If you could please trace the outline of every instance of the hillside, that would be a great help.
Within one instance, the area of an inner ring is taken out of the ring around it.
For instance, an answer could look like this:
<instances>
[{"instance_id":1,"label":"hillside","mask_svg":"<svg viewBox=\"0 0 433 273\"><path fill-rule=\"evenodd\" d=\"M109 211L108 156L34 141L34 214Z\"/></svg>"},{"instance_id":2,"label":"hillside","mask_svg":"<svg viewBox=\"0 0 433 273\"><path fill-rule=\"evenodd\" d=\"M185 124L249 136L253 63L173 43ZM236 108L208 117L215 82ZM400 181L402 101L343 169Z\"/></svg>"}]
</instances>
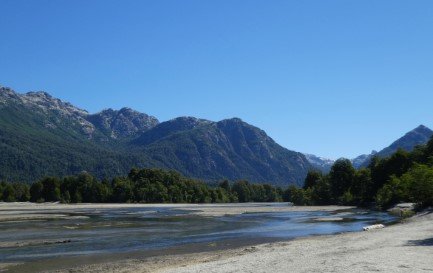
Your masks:
<instances>
[{"instance_id":1,"label":"hillside","mask_svg":"<svg viewBox=\"0 0 433 273\"><path fill-rule=\"evenodd\" d=\"M359 156L352 161L355 167L359 168L368 166L373 156L377 156L383 158L387 157L395 153L398 149L402 149L406 151L411 151L418 145L426 144L430 139L433 135L433 131L424 125L420 125L407 133L402 137L393 142L391 145L385 148L378 152L374 151L371 154Z\"/></svg>"},{"instance_id":2,"label":"hillside","mask_svg":"<svg viewBox=\"0 0 433 273\"><path fill-rule=\"evenodd\" d=\"M266 182L276 185L301 184L310 166L304 155L286 149L277 144L263 131L236 118L217 122L189 117L183 117L160 123L156 118L127 108L119 110L106 109L99 113L93 114L51 96L45 92L31 92L24 94L19 94L8 88L1 87L0 92L0 180L21 181L30 182L47 175L59 176L76 174L82 171L88 171L100 178L124 175L133 167L156 167L176 170L185 175L207 181L247 179L252 182Z\"/></svg>"},{"instance_id":3,"label":"hillside","mask_svg":"<svg viewBox=\"0 0 433 273\"><path fill-rule=\"evenodd\" d=\"M236 118L215 122L200 120L194 120L190 118L180 118L168 122L170 126L162 123L143 135L139 140L143 143L141 151L149 156L152 160L156 161L162 166L180 171L188 176L203 178L207 180L218 179L246 179L250 181L265 181L277 185L286 185L291 180L294 184L301 185L310 165L302 154L285 149L276 143L263 131ZM150 141L157 131L162 138ZM170 133L160 128L176 128Z\"/></svg>"}]
</instances>

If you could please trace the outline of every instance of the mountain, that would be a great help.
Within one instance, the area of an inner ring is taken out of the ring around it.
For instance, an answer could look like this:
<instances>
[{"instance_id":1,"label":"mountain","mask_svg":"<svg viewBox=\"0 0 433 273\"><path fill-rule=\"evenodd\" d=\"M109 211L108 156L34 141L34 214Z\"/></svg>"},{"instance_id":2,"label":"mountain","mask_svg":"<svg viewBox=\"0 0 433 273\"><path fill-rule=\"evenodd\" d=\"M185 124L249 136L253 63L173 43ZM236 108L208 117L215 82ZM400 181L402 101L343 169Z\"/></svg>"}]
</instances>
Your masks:
<instances>
[{"instance_id":1,"label":"mountain","mask_svg":"<svg viewBox=\"0 0 433 273\"><path fill-rule=\"evenodd\" d=\"M399 149L402 149L407 151L411 151L414 147L418 145L427 143L432 136L433 135L433 131L423 125L421 125L409 132L399 139L394 142L388 147L384 149L376 154L381 157L385 157L389 156L395 152Z\"/></svg>"},{"instance_id":2,"label":"mountain","mask_svg":"<svg viewBox=\"0 0 433 273\"><path fill-rule=\"evenodd\" d=\"M161 123L156 126L151 130L142 134L135 140L131 143L134 145L144 146L147 145L176 133L184 131L191 130L199 126L207 124L212 123L212 122L202 119L191 117L179 117L174 119Z\"/></svg>"},{"instance_id":3,"label":"mountain","mask_svg":"<svg viewBox=\"0 0 433 273\"><path fill-rule=\"evenodd\" d=\"M156 167L176 170L185 175L211 182L223 179L235 180L246 179L252 182L265 182L283 186L291 184L302 185L304 177L311 166L304 155L286 149L277 144L263 131L236 118L216 122L190 117L182 117L161 123L154 117L126 108L118 110L109 109L93 114L53 97L45 92L16 93L10 88L0 87L0 180L20 181L31 182L44 176L50 175L61 176L75 174L82 171L87 171L94 174L100 178L126 175L132 167Z\"/></svg>"},{"instance_id":4,"label":"mountain","mask_svg":"<svg viewBox=\"0 0 433 273\"><path fill-rule=\"evenodd\" d=\"M366 164L367 166L373 156L376 155L377 155L377 151L374 151L374 150L369 154L364 154L357 157L351 160L353 166L358 169L364 166Z\"/></svg>"},{"instance_id":5,"label":"mountain","mask_svg":"<svg viewBox=\"0 0 433 273\"><path fill-rule=\"evenodd\" d=\"M323 157L319 157L315 155L309 154L304 154L307 159L314 169L321 171L323 173L328 173L330 170L335 161L336 160L328 159Z\"/></svg>"},{"instance_id":6,"label":"mountain","mask_svg":"<svg viewBox=\"0 0 433 273\"><path fill-rule=\"evenodd\" d=\"M125 107L119 110L107 109L95 114L86 116L86 119L93 124L96 128L102 132L108 137L114 139L130 137L136 136L147 131L155 126L160 122L154 117Z\"/></svg>"},{"instance_id":7,"label":"mountain","mask_svg":"<svg viewBox=\"0 0 433 273\"><path fill-rule=\"evenodd\" d=\"M159 165L170 169L181 170L186 176L202 178L206 180L225 179L246 179L250 181L265 181L277 185L285 186L289 184L302 185L305 176L310 166L304 155L286 149L277 144L263 131L236 118L215 122L190 118L178 118L159 125L139 138L135 144L142 147L141 151L146 154ZM161 137L156 140L155 131Z\"/></svg>"},{"instance_id":8,"label":"mountain","mask_svg":"<svg viewBox=\"0 0 433 273\"><path fill-rule=\"evenodd\" d=\"M360 156L353 160L355 167L365 167L369 164L372 157L376 156L384 158L389 156L396 152L399 148L407 151L411 151L418 145L426 144L433 135L433 131L424 125L421 125L416 128L405 134L405 135L394 142L389 146L378 152L373 151L371 154L367 155Z\"/></svg>"},{"instance_id":9,"label":"mountain","mask_svg":"<svg viewBox=\"0 0 433 273\"><path fill-rule=\"evenodd\" d=\"M110 177L127 173L131 166L137 166L144 165L147 161L144 154L139 157L135 155L126 155L98 143L93 139L103 136L94 125L85 119L88 113L69 104L53 98L44 92L34 92L20 95L7 88L0 88L0 180L31 182L44 176L61 176L73 174L86 170L96 174L100 177Z\"/></svg>"},{"instance_id":10,"label":"mountain","mask_svg":"<svg viewBox=\"0 0 433 273\"><path fill-rule=\"evenodd\" d=\"M10 88L0 87L0 109L7 109L18 108L32 112L39 116L40 120L39 121L43 123L46 128L52 128L52 129L63 126L61 122L66 122L75 129L81 131L81 133L87 136L91 136L95 130L94 126L84 118L89 114L84 110L80 109L68 103L52 97L52 96L45 92L40 91L38 92L29 92L23 95L16 93L12 90Z\"/></svg>"}]
</instances>

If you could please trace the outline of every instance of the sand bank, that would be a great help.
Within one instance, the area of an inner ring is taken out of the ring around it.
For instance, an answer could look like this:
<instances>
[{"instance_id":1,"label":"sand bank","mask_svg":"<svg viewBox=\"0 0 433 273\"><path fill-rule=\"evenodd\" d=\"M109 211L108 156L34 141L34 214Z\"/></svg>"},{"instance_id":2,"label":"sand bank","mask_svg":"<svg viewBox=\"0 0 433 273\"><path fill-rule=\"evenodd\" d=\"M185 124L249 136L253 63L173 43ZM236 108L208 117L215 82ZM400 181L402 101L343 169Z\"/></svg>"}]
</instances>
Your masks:
<instances>
[{"instance_id":1,"label":"sand bank","mask_svg":"<svg viewBox=\"0 0 433 273\"><path fill-rule=\"evenodd\" d=\"M178 273L189 272L352 272L433 272L433 213L426 213L411 218L400 224L390 226L380 230L325 236L318 236L298 239L290 241L259 244L252 246L223 249L210 245L206 247L194 249L193 254L186 251L182 253L171 252L163 253L150 257L145 257L138 255L114 255L112 260L102 259L95 257L83 257L79 265L72 263L63 265L62 269L44 271L46 265L42 263L28 267L22 267L13 272L49 272L70 273L75 272L106 273L149 272ZM303 207L271 206L250 204L194 206L188 205L173 205L179 208L191 210L200 215L217 215L271 211L335 211L347 208L344 207ZM11 210L28 214L29 210L39 215L43 212L59 213L83 209L97 209L124 206L138 206L136 205L96 205L20 204L8 205L0 204L0 215L10 215ZM162 205L137 205L149 207Z\"/></svg>"},{"instance_id":2,"label":"sand bank","mask_svg":"<svg viewBox=\"0 0 433 273\"><path fill-rule=\"evenodd\" d=\"M309 237L286 242L271 243L248 247L221 251L214 251L195 254L162 256L145 259L133 259L95 265L89 265L69 270L61 270L55 272L106 272L110 273L147 272L175 273L208 272L212 273L229 272L413 272L433 272L433 214L426 214L413 217L404 223L373 231L326 236Z\"/></svg>"},{"instance_id":3,"label":"sand bank","mask_svg":"<svg viewBox=\"0 0 433 273\"><path fill-rule=\"evenodd\" d=\"M347 206L290 206L284 203L275 204L269 203L247 203L225 204L83 204L35 203L24 202L6 203L0 202L0 221L39 220L45 220L68 217L67 214L80 212L82 210L98 210L107 209L130 208L154 208L158 207L173 208L189 211L194 214L205 216L213 216L232 215L246 213L271 212L309 211L334 211L354 208Z\"/></svg>"},{"instance_id":4,"label":"sand bank","mask_svg":"<svg viewBox=\"0 0 433 273\"><path fill-rule=\"evenodd\" d=\"M70 270L61 270L55 272L84 272L99 273L106 272L110 273L119 272L123 273L132 272L159 272L163 273L204 272L216 273L229 272L412 272L433 272L433 213L413 217L404 223L391 226L381 230L326 236L320 236L298 239L291 241L264 244L228 250L204 252L196 254L172 255L154 257L147 259L128 259L116 262L84 266Z\"/></svg>"},{"instance_id":5,"label":"sand bank","mask_svg":"<svg viewBox=\"0 0 433 273\"><path fill-rule=\"evenodd\" d=\"M322 236L299 239L287 242L267 244L241 250L233 251L217 259L210 255L210 260L199 259L193 260L188 264L171 266L157 271L166 273L199 272L213 272L217 273L224 272L433 272L433 213L413 217L405 223L396 225L379 230L330 236Z\"/></svg>"}]
</instances>

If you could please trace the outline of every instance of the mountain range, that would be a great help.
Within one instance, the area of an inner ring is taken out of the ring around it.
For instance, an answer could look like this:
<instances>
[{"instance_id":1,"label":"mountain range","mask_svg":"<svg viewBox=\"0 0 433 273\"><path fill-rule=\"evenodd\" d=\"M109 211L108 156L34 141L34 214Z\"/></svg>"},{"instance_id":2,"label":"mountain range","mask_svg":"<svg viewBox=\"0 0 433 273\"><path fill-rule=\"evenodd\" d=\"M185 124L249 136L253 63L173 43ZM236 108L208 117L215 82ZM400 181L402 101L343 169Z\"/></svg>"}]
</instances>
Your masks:
<instances>
[{"instance_id":1,"label":"mountain range","mask_svg":"<svg viewBox=\"0 0 433 273\"><path fill-rule=\"evenodd\" d=\"M370 154L364 154L357 157L351 160L354 167L358 169L364 167L368 166L373 156L377 156L383 158L387 157L395 153L398 149L402 149L408 151L412 151L417 145L421 145L427 143L433 135L433 131L424 125L420 125L407 133L402 137L393 142L392 144L378 152L373 150ZM328 173L335 161L330 159L323 158L312 155L305 155L314 168L323 172Z\"/></svg>"},{"instance_id":2,"label":"mountain range","mask_svg":"<svg viewBox=\"0 0 433 273\"><path fill-rule=\"evenodd\" d=\"M191 117L181 117L160 123L157 118L128 108L117 110L107 109L93 115L71 104L56 98L45 92L31 92L20 94L9 88L0 87L0 180L32 182L42 177L51 175L60 176L70 175L85 171L89 172L100 178L109 178L120 175L126 175L132 167L152 167L176 170L184 175L210 182L214 182L225 179L232 180L244 179L254 182L267 182L275 185L286 186L290 184L301 185L306 174L312 166L302 153L291 151L279 145L263 131L237 118L228 119L217 122Z\"/></svg>"},{"instance_id":3,"label":"mountain range","mask_svg":"<svg viewBox=\"0 0 433 273\"><path fill-rule=\"evenodd\" d=\"M110 178L127 174L132 167L161 168L175 170L186 176L203 180L212 183L225 179L232 180L244 179L253 182L264 182L279 186L296 185L301 186L308 170L317 169L323 172L329 172L334 160L288 150L278 144L262 130L247 123L238 118L228 119L216 122L192 117L180 117L163 122L152 116L127 108L118 110L106 109L98 113L92 114L69 103L53 97L45 92L31 92L20 94L9 88L0 87L0 180L32 182L45 176L59 176L72 175L84 171L90 172L99 178ZM421 125L380 151L359 156L351 161L356 168L366 167L374 155L385 157L390 155L400 148L410 151L417 145L426 143L433 134L433 130Z\"/></svg>"},{"instance_id":4,"label":"mountain range","mask_svg":"<svg viewBox=\"0 0 433 273\"><path fill-rule=\"evenodd\" d=\"M407 151L411 151L418 145L426 144L433 135L433 131L424 125L420 125L407 133L402 137L393 142L391 145L383 149L378 152L374 151L370 154L362 155L353 160L355 168L367 167L370 162L372 157L376 156L384 158L389 156L396 152L399 148Z\"/></svg>"}]
</instances>

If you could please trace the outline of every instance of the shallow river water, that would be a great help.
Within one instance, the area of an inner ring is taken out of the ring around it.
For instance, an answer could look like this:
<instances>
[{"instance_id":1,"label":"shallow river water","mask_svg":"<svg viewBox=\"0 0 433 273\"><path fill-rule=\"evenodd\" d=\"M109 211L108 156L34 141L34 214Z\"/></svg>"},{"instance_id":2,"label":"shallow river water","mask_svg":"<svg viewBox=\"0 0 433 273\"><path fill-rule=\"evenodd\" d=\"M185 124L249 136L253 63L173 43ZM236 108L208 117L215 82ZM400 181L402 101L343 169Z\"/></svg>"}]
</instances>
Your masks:
<instances>
[{"instance_id":1,"label":"shallow river water","mask_svg":"<svg viewBox=\"0 0 433 273\"><path fill-rule=\"evenodd\" d=\"M174 207L161 206L157 207L94 209L82 209L67 213L66 218L48 220L16 221L10 221L0 222L0 262L14 262L33 261L48 258L94 254L123 253L137 251L162 249L185 244L196 243L218 242L226 240L281 240L313 235L332 234L344 232L361 231L364 226L378 223L389 224L395 222L396 218L386 213L369 211L356 209L333 212L301 211L256 213L248 213L237 215L215 216L199 216L192 211ZM274 204L271 206L287 206L287 204Z\"/></svg>"}]
</instances>

